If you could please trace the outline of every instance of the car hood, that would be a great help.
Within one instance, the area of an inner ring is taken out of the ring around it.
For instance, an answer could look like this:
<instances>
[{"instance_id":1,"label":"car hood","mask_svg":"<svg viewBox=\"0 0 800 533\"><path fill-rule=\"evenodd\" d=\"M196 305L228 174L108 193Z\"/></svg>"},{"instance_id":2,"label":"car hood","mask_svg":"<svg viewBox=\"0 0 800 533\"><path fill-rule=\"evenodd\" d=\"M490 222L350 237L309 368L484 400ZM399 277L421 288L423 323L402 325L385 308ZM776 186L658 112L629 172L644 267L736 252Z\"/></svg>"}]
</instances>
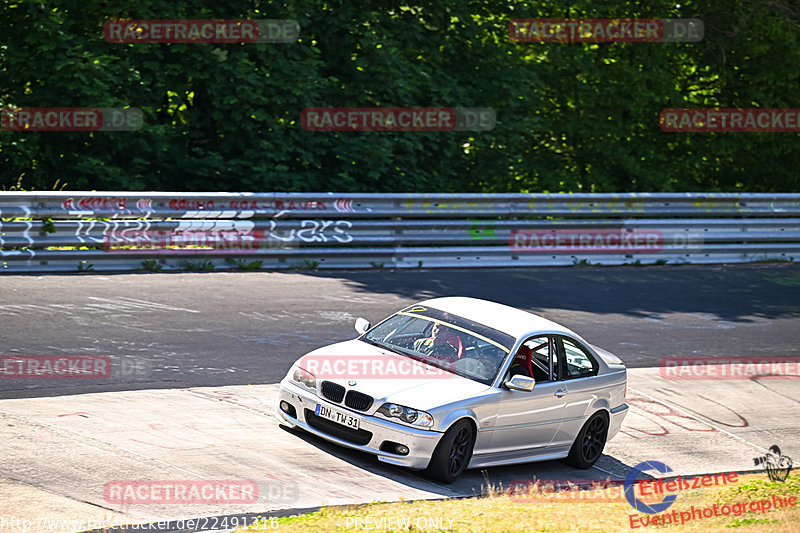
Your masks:
<instances>
[{"instance_id":1,"label":"car hood","mask_svg":"<svg viewBox=\"0 0 800 533\"><path fill-rule=\"evenodd\" d=\"M358 374L350 376L320 374L317 378L318 382L325 380L335 382L373 397L378 405L385 402L395 403L416 409L426 410L470 398L491 388L487 385L417 362L430 372L428 376L404 375L389 377L374 377L374 375ZM297 363L310 371L308 362L315 359L317 364L329 357L333 359L359 358L387 358L384 368L401 363L408 365L412 359L356 339L320 348L305 355Z\"/></svg>"}]
</instances>

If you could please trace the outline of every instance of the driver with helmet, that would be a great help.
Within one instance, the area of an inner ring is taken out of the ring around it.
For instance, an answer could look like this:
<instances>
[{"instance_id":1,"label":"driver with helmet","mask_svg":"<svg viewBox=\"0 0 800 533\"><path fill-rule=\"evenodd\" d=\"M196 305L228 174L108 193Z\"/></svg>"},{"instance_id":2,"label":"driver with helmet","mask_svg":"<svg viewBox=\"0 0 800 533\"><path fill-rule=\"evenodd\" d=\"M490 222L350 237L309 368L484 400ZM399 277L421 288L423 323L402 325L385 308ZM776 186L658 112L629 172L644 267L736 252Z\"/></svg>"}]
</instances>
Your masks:
<instances>
[{"instance_id":1,"label":"driver with helmet","mask_svg":"<svg viewBox=\"0 0 800 533\"><path fill-rule=\"evenodd\" d=\"M427 338L420 338L414 342L413 349L418 352L433 356L455 357L458 351L456 347L449 342L448 330L450 329L434 321L430 334L431 336Z\"/></svg>"}]
</instances>

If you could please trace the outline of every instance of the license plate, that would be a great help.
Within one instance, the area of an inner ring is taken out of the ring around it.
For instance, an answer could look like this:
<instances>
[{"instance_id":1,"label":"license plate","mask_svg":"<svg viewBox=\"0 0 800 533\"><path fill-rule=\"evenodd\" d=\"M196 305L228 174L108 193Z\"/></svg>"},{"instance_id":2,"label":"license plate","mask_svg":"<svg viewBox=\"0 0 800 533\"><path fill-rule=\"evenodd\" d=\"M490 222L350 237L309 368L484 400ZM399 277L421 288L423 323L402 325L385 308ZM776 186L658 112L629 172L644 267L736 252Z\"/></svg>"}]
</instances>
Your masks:
<instances>
[{"instance_id":1,"label":"license plate","mask_svg":"<svg viewBox=\"0 0 800 533\"><path fill-rule=\"evenodd\" d=\"M316 415L330 420L354 429L359 429L360 419L356 417L327 407L317 403L315 411Z\"/></svg>"}]
</instances>

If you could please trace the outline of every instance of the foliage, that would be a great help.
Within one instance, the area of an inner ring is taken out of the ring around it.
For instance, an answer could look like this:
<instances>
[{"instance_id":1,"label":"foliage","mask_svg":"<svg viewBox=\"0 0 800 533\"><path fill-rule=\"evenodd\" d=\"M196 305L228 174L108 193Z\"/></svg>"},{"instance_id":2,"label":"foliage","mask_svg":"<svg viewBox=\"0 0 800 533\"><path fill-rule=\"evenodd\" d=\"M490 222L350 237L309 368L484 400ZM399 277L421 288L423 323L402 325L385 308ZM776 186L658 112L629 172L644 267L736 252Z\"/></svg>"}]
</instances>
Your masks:
<instances>
[{"instance_id":1,"label":"foliage","mask_svg":"<svg viewBox=\"0 0 800 533\"><path fill-rule=\"evenodd\" d=\"M188 260L189 259L181 261L181 266L186 270L192 272L208 272L214 270L215 266L212 260L208 259Z\"/></svg>"},{"instance_id":2,"label":"foliage","mask_svg":"<svg viewBox=\"0 0 800 533\"><path fill-rule=\"evenodd\" d=\"M77 265L77 271L80 272L90 272L94 271L94 269L93 264L88 262L89 261L80 261Z\"/></svg>"},{"instance_id":3,"label":"foliage","mask_svg":"<svg viewBox=\"0 0 800 533\"><path fill-rule=\"evenodd\" d=\"M56 229L54 223L51 218L47 218L42 220L42 228L40 231L41 234L44 235L48 233L56 233Z\"/></svg>"},{"instance_id":4,"label":"foliage","mask_svg":"<svg viewBox=\"0 0 800 533\"><path fill-rule=\"evenodd\" d=\"M720 503L727 503L730 501L740 501L744 499L750 501L769 498L773 495L778 495L782 497L786 497L796 495L800 496L800 475L796 472L789 475L784 482L774 481L759 479L754 479L734 487L720 499Z\"/></svg>"},{"instance_id":5,"label":"foliage","mask_svg":"<svg viewBox=\"0 0 800 533\"><path fill-rule=\"evenodd\" d=\"M263 265L263 260L256 260L248 262L243 259L230 257L226 257L225 262L235 267L240 270L248 271L261 269Z\"/></svg>"},{"instance_id":6,"label":"foliage","mask_svg":"<svg viewBox=\"0 0 800 533\"><path fill-rule=\"evenodd\" d=\"M162 271L163 265L156 260L152 259L142 261L142 268L150 272L157 272Z\"/></svg>"},{"instance_id":7,"label":"foliage","mask_svg":"<svg viewBox=\"0 0 800 533\"><path fill-rule=\"evenodd\" d=\"M301 262L290 265L289 269L298 270L313 270L317 269L320 263L319 261L313 260L308 258L304 258Z\"/></svg>"}]
</instances>

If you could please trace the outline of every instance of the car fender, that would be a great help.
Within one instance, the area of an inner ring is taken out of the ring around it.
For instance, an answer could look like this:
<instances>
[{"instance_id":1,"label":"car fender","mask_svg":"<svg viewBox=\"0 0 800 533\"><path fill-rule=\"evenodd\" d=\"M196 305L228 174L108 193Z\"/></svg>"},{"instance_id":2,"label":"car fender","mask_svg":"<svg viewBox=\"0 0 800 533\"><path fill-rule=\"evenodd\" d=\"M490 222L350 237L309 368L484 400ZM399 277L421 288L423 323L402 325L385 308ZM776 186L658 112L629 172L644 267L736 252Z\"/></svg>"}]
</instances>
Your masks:
<instances>
[{"instance_id":1,"label":"car fender","mask_svg":"<svg viewBox=\"0 0 800 533\"><path fill-rule=\"evenodd\" d=\"M611 409L608 398L602 397L597 397L590 405L586 413L586 420L600 410L605 411L606 415L609 416Z\"/></svg>"},{"instance_id":2,"label":"car fender","mask_svg":"<svg viewBox=\"0 0 800 533\"><path fill-rule=\"evenodd\" d=\"M477 416L471 409L465 408L459 408L447 412L442 420L437 424L436 429L444 433L456 422L461 419L466 418L471 420L476 430L480 427Z\"/></svg>"}]
</instances>

